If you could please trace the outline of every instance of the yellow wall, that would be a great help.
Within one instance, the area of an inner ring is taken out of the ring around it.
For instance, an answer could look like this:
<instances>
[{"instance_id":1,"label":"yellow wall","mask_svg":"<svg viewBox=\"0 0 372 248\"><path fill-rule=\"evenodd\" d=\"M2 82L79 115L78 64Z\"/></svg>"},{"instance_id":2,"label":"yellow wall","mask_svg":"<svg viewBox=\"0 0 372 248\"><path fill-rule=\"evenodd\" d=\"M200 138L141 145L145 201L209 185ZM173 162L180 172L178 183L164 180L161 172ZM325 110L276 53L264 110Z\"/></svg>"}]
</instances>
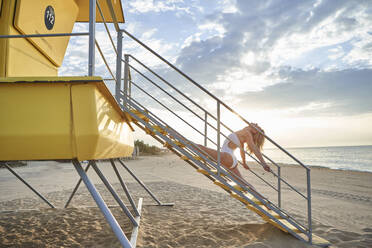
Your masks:
<instances>
[{"instance_id":1,"label":"yellow wall","mask_svg":"<svg viewBox=\"0 0 372 248\"><path fill-rule=\"evenodd\" d=\"M71 128L70 89L70 85L58 83L48 83L38 84L37 88L35 84L19 83L0 83L0 114L1 118L0 127L0 160L17 160L40 159L61 159L74 157L73 152L71 138Z\"/></svg>"},{"instance_id":2,"label":"yellow wall","mask_svg":"<svg viewBox=\"0 0 372 248\"><path fill-rule=\"evenodd\" d=\"M98 159L112 157L119 157L130 156L133 151L133 146L134 142L133 135L127 123L123 121L123 117L120 112L115 109L111 101L108 101L107 96L103 94L95 84L80 84L72 86L73 117L74 121L74 129L76 144L76 148L79 160L87 160L93 158Z\"/></svg>"},{"instance_id":3,"label":"yellow wall","mask_svg":"<svg viewBox=\"0 0 372 248\"><path fill-rule=\"evenodd\" d=\"M0 160L47 160L76 158L83 160L124 157L132 155L134 144L133 134L125 120L124 115L100 77L67 77L45 78L36 77L34 78L0 78L0 118L4 121L0 121Z\"/></svg>"},{"instance_id":4,"label":"yellow wall","mask_svg":"<svg viewBox=\"0 0 372 248\"><path fill-rule=\"evenodd\" d=\"M30 0L3 0L3 5L0 20L0 32L5 35L34 34L40 33L44 34L63 33L70 33L72 29L78 13L78 8L74 0ZM56 76L58 72L57 68L61 65L63 60L69 39L69 37L45 37L41 38L30 38L26 39L22 38L0 39L0 77L26 76ZM52 6L55 12L55 21L52 30L47 30L44 20L45 9L48 5Z\"/></svg>"}]
</instances>

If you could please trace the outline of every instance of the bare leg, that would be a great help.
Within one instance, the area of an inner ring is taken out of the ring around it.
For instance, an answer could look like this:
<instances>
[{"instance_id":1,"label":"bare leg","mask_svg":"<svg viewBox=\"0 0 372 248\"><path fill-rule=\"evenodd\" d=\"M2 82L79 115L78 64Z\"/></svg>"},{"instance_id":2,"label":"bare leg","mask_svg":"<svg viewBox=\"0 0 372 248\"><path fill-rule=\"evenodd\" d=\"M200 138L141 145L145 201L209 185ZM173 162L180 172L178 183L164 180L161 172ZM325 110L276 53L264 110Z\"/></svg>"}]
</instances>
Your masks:
<instances>
[{"instance_id":1,"label":"bare leg","mask_svg":"<svg viewBox=\"0 0 372 248\"><path fill-rule=\"evenodd\" d=\"M234 169L229 168L232 166L233 161L230 155L230 154L222 152L221 155L221 163L228 171L233 172L231 175L242 184L247 186L248 187L261 197L261 198L266 199L266 198L259 193L257 191L253 186L244 180L240 172L237 167L233 168ZM216 150L206 147L202 145L196 144L199 148L208 154L216 160L217 160L217 156L218 152Z\"/></svg>"},{"instance_id":2,"label":"bare leg","mask_svg":"<svg viewBox=\"0 0 372 248\"><path fill-rule=\"evenodd\" d=\"M229 171L234 172L230 174L242 184L245 185L246 185L254 190L254 187L248 183L244 181L242 176L240 172L237 167L231 169L232 163L233 165L233 160L230 154L222 152L221 155L221 164ZM216 150L206 147L202 145L197 145L200 149L204 151L216 160L217 160L218 153Z\"/></svg>"},{"instance_id":3,"label":"bare leg","mask_svg":"<svg viewBox=\"0 0 372 248\"><path fill-rule=\"evenodd\" d=\"M232 166L233 161L230 155L226 153L222 152L221 155L221 165L228 169ZM209 155L214 159L217 160L218 156L218 152L216 150L206 147L202 145L197 144L198 147Z\"/></svg>"}]
</instances>

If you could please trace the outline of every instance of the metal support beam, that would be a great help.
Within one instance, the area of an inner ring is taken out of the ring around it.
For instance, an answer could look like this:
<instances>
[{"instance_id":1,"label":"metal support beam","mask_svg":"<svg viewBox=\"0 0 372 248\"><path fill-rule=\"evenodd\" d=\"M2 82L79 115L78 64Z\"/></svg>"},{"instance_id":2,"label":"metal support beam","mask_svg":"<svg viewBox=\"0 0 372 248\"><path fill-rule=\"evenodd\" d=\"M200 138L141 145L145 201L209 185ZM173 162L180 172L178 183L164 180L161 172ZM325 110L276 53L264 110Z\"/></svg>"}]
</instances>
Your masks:
<instances>
[{"instance_id":1,"label":"metal support beam","mask_svg":"<svg viewBox=\"0 0 372 248\"><path fill-rule=\"evenodd\" d=\"M220 138L221 140L220 133L220 123L221 125L220 116L220 103L221 102L217 101L217 164L218 176L220 176L220 172L221 168L220 169L221 161L221 149Z\"/></svg>"},{"instance_id":2,"label":"metal support beam","mask_svg":"<svg viewBox=\"0 0 372 248\"><path fill-rule=\"evenodd\" d=\"M306 170L307 178L307 194L308 212L308 220L309 240L310 245L312 242L312 220L311 197L311 185L310 170Z\"/></svg>"},{"instance_id":3,"label":"metal support beam","mask_svg":"<svg viewBox=\"0 0 372 248\"><path fill-rule=\"evenodd\" d=\"M281 208L281 167L277 167L278 179L278 190L277 188L278 194L278 207Z\"/></svg>"},{"instance_id":4,"label":"metal support beam","mask_svg":"<svg viewBox=\"0 0 372 248\"><path fill-rule=\"evenodd\" d=\"M123 32L119 31L117 33L117 51L116 70L116 78L115 95L115 99L116 99L119 104L120 102L120 98L121 82L121 78L122 60L122 44L123 38L122 33Z\"/></svg>"},{"instance_id":5,"label":"metal support beam","mask_svg":"<svg viewBox=\"0 0 372 248\"><path fill-rule=\"evenodd\" d=\"M136 216L139 216L140 214L137 209L137 208L129 191L128 188L122 178L114 162L114 159L110 159L110 162L121 185L132 207L134 211Z\"/></svg>"},{"instance_id":6,"label":"metal support beam","mask_svg":"<svg viewBox=\"0 0 372 248\"><path fill-rule=\"evenodd\" d=\"M130 84L129 75L129 57L126 53L124 56L124 83L123 87L124 97L124 104L128 104L127 103L129 99L130 94L129 89L129 82Z\"/></svg>"},{"instance_id":7,"label":"metal support beam","mask_svg":"<svg viewBox=\"0 0 372 248\"><path fill-rule=\"evenodd\" d=\"M128 65L128 66L126 70L128 71L128 93L129 99L131 98L132 94L132 80L129 68L129 64L126 64ZM128 63L129 63L129 55L128 57Z\"/></svg>"},{"instance_id":8,"label":"metal support beam","mask_svg":"<svg viewBox=\"0 0 372 248\"><path fill-rule=\"evenodd\" d=\"M77 171L84 182L89 191L96 202L101 211L105 217L108 223L118 239L122 247L127 248L132 248L132 246L122 230L120 226L102 198L101 196L82 168L80 163L76 159L72 161Z\"/></svg>"},{"instance_id":9,"label":"metal support beam","mask_svg":"<svg viewBox=\"0 0 372 248\"><path fill-rule=\"evenodd\" d=\"M145 189L148 193L158 204L160 207L160 205L165 206L171 206L175 205L173 203L169 203L165 204L160 202L157 198L146 186L141 180L137 178L135 174L123 163L121 159L118 159L119 163L123 166L134 179Z\"/></svg>"},{"instance_id":10,"label":"metal support beam","mask_svg":"<svg viewBox=\"0 0 372 248\"><path fill-rule=\"evenodd\" d=\"M110 192L119 205L131 221L134 226L138 226L138 224L135 220L133 216L117 194L114 189L108 181L104 176L97 166L95 162L96 161L91 161L92 166L95 171L102 181L106 187Z\"/></svg>"},{"instance_id":11,"label":"metal support beam","mask_svg":"<svg viewBox=\"0 0 372 248\"><path fill-rule=\"evenodd\" d=\"M208 129L208 124L207 117L208 119L208 114L205 110L205 120L204 124L205 122L204 131L204 146L206 146L207 148L208 137L207 133Z\"/></svg>"},{"instance_id":12,"label":"metal support beam","mask_svg":"<svg viewBox=\"0 0 372 248\"><path fill-rule=\"evenodd\" d=\"M29 184L20 176L10 167L5 163L6 164L4 164L7 169L23 183L30 189L40 198L47 204L52 208L55 208L54 205L53 205L35 189Z\"/></svg>"},{"instance_id":13,"label":"metal support beam","mask_svg":"<svg viewBox=\"0 0 372 248\"><path fill-rule=\"evenodd\" d=\"M80 177L73 191L65 205L64 208L67 208L69 204L74 196L80 185L82 181L82 180ZM90 163L88 163L87 167L85 169L85 173L87 173L87 171L88 171L90 167Z\"/></svg>"},{"instance_id":14,"label":"metal support beam","mask_svg":"<svg viewBox=\"0 0 372 248\"><path fill-rule=\"evenodd\" d=\"M88 70L88 75L90 76L94 76L95 72L95 38L96 10L96 0L89 0L89 51Z\"/></svg>"},{"instance_id":15,"label":"metal support beam","mask_svg":"<svg viewBox=\"0 0 372 248\"><path fill-rule=\"evenodd\" d=\"M139 226L135 227L133 227L133 228L130 241L132 246L135 247L136 247L137 238L139 230ZM135 218L138 224L140 224L140 220L141 216L140 216L142 208L143 198L139 198L138 207L138 209L136 209L139 213L139 215Z\"/></svg>"}]
</instances>

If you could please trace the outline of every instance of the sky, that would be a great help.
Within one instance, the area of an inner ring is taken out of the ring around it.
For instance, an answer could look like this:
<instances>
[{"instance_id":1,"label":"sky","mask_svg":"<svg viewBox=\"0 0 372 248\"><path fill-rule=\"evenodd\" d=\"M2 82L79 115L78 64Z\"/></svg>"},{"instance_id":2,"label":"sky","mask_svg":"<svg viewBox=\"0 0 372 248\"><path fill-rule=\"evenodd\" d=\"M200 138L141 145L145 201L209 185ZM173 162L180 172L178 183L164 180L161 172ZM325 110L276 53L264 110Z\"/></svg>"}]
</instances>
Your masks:
<instances>
[{"instance_id":1,"label":"sky","mask_svg":"<svg viewBox=\"0 0 372 248\"><path fill-rule=\"evenodd\" d=\"M309 1L276 0L271 1L253 0L129 0L122 1L126 23L121 26L184 72L199 84L216 96L250 122L258 122L267 135L285 147L372 145L372 2L368 0L325 0ZM126 37L123 44L124 52L135 56L166 78L182 92L212 113L216 113L216 103L209 97L177 75L167 66ZM87 39L72 37L70 42L64 62L60 70L59 75L85 75L87 66ZM101 23L97 27L97 39L109 62L111 70L115 73L115 53ZM159 99L175 106L170 100L152 90L149 85L133 71L133 79L151 92ZM235 130L244 126L243 122L223 111L223 121ZM105 77L110 76L97 50L96 74ZM177 119L153 104L153 108L159 111L159 115L167 122L178 125ZM175 107L180 116L200 125L180 107ZM87 24L75 24L74 32L87 31ZM138 131L135 137L154 143ZM139 96L139 91L133 90L132 95L137 94L141 102L152 103ZM116 38L113 26L109 25L115 44ZM177 94L169 89L172 95Z\"/></svg>"}]
</instances>

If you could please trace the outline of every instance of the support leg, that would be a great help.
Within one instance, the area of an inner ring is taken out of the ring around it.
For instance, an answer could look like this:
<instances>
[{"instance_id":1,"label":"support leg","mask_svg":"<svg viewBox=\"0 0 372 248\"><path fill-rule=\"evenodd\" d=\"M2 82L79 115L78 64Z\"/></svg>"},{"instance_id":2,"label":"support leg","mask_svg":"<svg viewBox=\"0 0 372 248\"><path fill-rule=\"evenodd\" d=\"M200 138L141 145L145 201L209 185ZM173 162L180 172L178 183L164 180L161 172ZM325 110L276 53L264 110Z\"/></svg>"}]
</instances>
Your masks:
<instances>
[{"instance_id":1,"label":"support leg","mask_svg":"<svg viewBox=\"0 0 372 248\"><path fill-rule=\"evenodd\" d=\"M165 204L161 203L157 198L146 186L141 180L137 178L135 174L123 163L121 159L118 159L119 163L123 166L134 179L145 189L152 198L156 201L159 206L161 205L165 206L164 205L172 206L174 205L173 203Z\"/></svg>"},{"instance_id":2,"label":"support leg","mask_svg":"<svg viewBox=\"0 0 372 248\"><path fill-rule=\"evenodd\" d=\"M95 187L89 179L88 177L81 166L81 165L78 160L73 160L73 165L74 163L75 168L84 182L101 211L104 215L107 221L118 239L122 247L126 248L130 248L132 247L129 241L122 230L120 226L103 200L101 196L98 192Z\"/></svg>"},{"instance_id":3,"label":"support leg","mask_svg":"<svg viewBox=\"0 0 372 248\"><path fill-rule=\"evenodd\" d=\"M124 191L134 211L136 216L139 216L140 214L137 209L137 208L129 191L118 170L117 169L113 159L110 159L110 162L113 168Z\"/></svg>"},{"instance_id":4,"label":"support leg","mask_svg":"<svg viewBox=\"0 0 372 248\"><path fill-rule=\"evenodd\" d=\"M77 183L73 191L65 205L64 208L67 208L72 199L79 187L82 181L82 179L80 178ZM89 162L85 170L85 172L86 174L90 166L90 164Z\"/></svg>"},{"instance_id":5,"label":"support leg","mask_svg":"<svg viewBox=\"0 0 372 248\"><path fill-rule=\"evenodd\" d=\"M133 227L133 228L130 241L133 247L136 247L136 244L139 230L139 226L135 227ZM140 215L141 214L143 198L139 198L138 207L137 211L138 211ZM139 215L136 218L137 223L138 223L139 225L140 221L141 216Z\"/></svg>"},{"instance_id":6,"label":"support leg","mask_svg":"<svg viewBox=\"0 0 372 248\"><path fill-rule=\"evenodd\" d=\"M114 189L108 181L104 176L97 166L95 162L96 161L91 161L92 165L93 168L102 181L110 192L119 205L120 206L131 221L134 226L138 226L138 224L134 218L133 216L125 205L120 198L116 193Z\"/></svg>"},{"instance_id":7,"label":"support leg","mask_svg":"<svg viewBox=\"0 0 372 248\"><path fill-rule=\"evenodd\" d=\"M5 163L6 164L4 164L6 168L22 182L29 188L39 197L47 204L52 208L55 208L54 205L53 205L44 197L36 190L29 184L20 176L10 167Z\"/></svg>"}]
</instances>

